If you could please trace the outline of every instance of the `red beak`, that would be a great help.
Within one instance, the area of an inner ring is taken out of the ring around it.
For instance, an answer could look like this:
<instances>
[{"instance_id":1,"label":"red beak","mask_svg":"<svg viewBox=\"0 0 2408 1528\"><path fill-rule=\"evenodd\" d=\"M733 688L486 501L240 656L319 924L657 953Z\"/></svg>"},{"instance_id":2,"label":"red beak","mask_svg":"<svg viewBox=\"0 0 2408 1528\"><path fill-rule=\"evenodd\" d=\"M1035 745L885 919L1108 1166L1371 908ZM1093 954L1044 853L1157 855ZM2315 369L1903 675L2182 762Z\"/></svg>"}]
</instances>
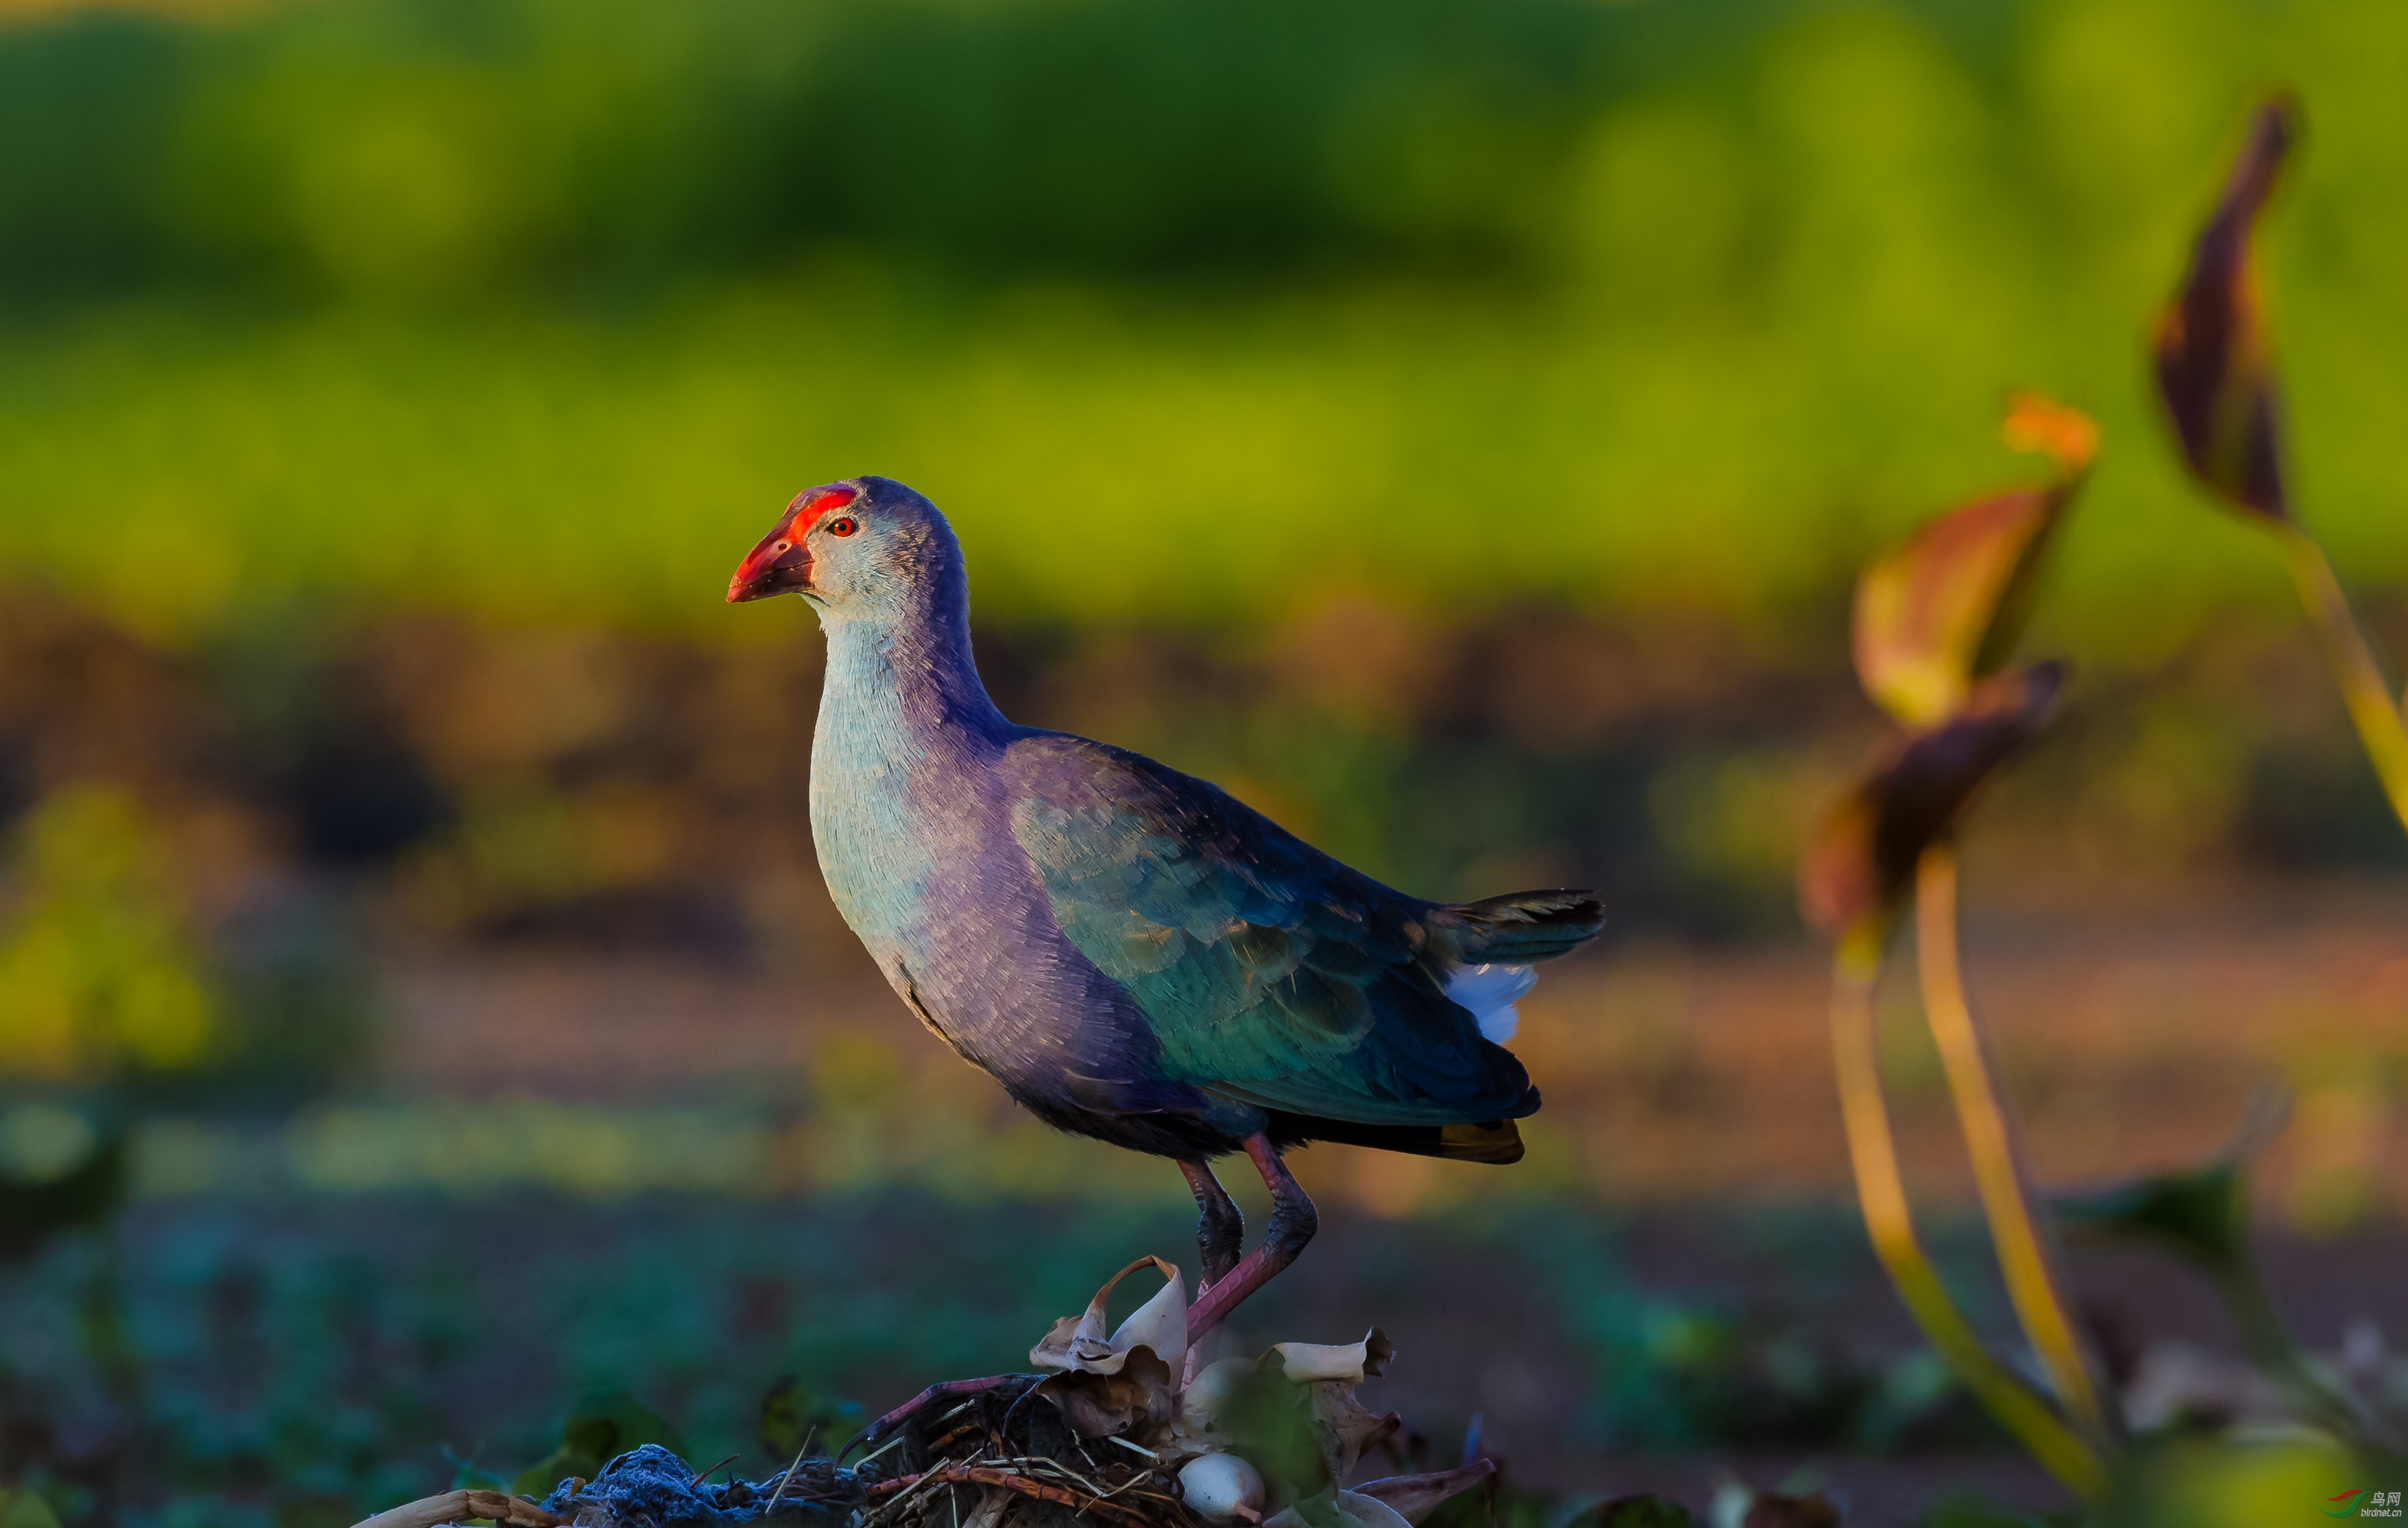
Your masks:
<instances>
[{"instance_id":1,"label":"red beak","mask_svg":"<svg viewBox=\"0 0 2408 1528\"><path fill-rule=\"evenodd\" d=\"M761 541L743 559L728 584L726 601L736 603L809 588L812 559L807 547L795 534L791 517Z\"/></svg>"},{"instance_id":2,"label":"red beak","mask_svg":"<svg viewBox=\"0 0 2408 1528\"><path fill-rule=\"evenodd\" d=\"M844 484L806 491L792 501L775 529L750 551L732 576L725 598L728 603L738 603L811 587L812 558L804 539L827 514L855 501L859 490Z\"/></svg>"}]
</instances>

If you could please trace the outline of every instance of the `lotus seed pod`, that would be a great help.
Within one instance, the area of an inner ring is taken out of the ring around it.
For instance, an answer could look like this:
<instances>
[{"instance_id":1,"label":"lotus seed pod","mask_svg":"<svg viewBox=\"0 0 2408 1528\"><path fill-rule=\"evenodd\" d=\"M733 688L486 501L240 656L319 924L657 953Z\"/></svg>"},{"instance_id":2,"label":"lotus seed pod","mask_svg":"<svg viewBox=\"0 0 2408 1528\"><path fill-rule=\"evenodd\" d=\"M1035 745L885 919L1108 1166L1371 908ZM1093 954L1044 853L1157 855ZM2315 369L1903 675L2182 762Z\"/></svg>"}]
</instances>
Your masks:
<instances>
[{"instance_id":1,"label":"lotus seed pod","mask_svg":"<svg viewBox=\"0 0 2408 1528\"><path fill-rule=\"evenodd\" d=\"M1240 1506L1258 1514L1265 1501L1265 1486L1262 1477L1251 1463L1232 1453L1205 1454L1188 1462L1179 1472L1180 1490L1186 1506L1203 1517L1218 1523L1237 1519Z\"/></svg>"},{"instance_id":2,"label":"lotus seed pod","mask_svg":"<svg viewBox=\"0 0 2408 1528\"><path fill-rule=\"evenodd\" d=\"M1208 1365L1189 1383L1180 1397L1179 1425L1182 1434L1201 1440L1217 1434L1220 1415L1242 1385L1254 1375L1258 1364L1253 1360L1231 1358Z\"/></svg>"}]
</instances>

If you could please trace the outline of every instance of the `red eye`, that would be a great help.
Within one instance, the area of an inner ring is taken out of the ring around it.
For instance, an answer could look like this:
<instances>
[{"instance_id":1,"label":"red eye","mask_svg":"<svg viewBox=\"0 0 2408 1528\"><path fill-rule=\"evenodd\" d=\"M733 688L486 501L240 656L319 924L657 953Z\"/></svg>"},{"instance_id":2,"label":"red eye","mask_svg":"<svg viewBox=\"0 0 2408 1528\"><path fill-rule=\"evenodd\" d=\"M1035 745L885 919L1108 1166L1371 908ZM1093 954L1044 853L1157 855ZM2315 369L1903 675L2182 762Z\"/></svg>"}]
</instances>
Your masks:
<instances>
[{"instance_id":1,"label":"red eye","mask_svg":"<svg viewBox=\"0 0 2408 1528\"><path fill-rule=\"evenodd\" d=\"M857 522L851 517L838 517L829 523L826 528L830 534L838 537L850 537L859 529Z\"/></svg>"}]
</instances>

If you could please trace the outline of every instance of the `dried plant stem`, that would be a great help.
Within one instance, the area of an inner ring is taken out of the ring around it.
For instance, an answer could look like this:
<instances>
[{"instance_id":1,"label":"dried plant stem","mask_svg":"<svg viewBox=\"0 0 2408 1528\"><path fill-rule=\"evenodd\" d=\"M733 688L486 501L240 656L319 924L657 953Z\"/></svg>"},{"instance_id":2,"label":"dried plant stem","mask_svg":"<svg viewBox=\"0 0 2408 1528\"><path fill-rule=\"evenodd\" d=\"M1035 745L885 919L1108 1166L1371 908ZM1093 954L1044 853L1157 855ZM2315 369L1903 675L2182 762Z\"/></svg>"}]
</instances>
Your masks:
<instances>
[{"instance_id":1,"label":"dried plant stem","mask_svg":"<svg viewBox=\"0 0 2408 1528\"><path fill-rule=\"evenodd\" d=\"M1885 931L1874 919L1845 934L1836 956L1832 1014L1835 1067L1856 1189L1871 1243L1908 1310L1940 1355L1979 1401L2051 1472L2083 1497L2098 1497L2106 1486L2106 1474L2097 1452L2060 1420L2040 1394L1996 1362L1957 1310L1914 1234L1879 1076L1875 997Z\"/></svg>"},{"instance_id":2,"label":"dried plant stem","mask_svg":"<svg viewBox=\"0 0 2408 1528\"><path fill-rule=\"evenodd\" d=\"M2310 536L2295 527L2286 525L2275 526L2290 574L2311 616L2364 747L2398 817L2408 828L2408 726L2390 694L2373 653L2322 549Z\"/></svg>"},{"instance_id":3,"label":"dried plant stem","mask_svg":"<svg viewBox=\"0 0 2408 1528\"><path fill-rule=\"evenodd\" d=\"M2305 1356L2253 1261L2244 1257L2214 1275L2245 1351L2260 1369L2288 1390L2298 1404L2340 1436L2373 1454L2398 1457L2407 1440L2360 1397L2322 1372Z\"/></svg>"},{"instance_id":4,"label":"dried plant stem","mask_svg":"<svg viewBox=\"0 0 2408 1528\"><path fill-rule=\"evenodd\" d=\"M973 1464L946 1463L921 1474L882 1482L869 1488L870 1500L900 1491L907 1495L919 1487L931 1484L970 1483L996 1487L1070 1507L1082 1514L1091 1509L1101 1515L1126 1519L1142 1528L1146 1521L1138 1512L1096 1496L1085 1496L1063 1487L1047 1484L1008 1471Z\"/></svg>"},{"instance_id":5,"label":"dried plant stem","mask_svg":"<svg viewBox=\"0 0 2408 1528\"><path fill-rule=\"evenodd\" d=\"M1916 893L1918 966L1927 1017L1942 1062L2009 1295L2024 1330L2049 1373L2061 1403L2093 1439L2109 1435L2093 1366L2069 1311L2064 1273L2011 1117L2001 1103L1988 1050L1966 997L1957 950L1957 861L1954 845L1943 842L1926 850L1918 861Z\"/></svg>"}]
</instances>

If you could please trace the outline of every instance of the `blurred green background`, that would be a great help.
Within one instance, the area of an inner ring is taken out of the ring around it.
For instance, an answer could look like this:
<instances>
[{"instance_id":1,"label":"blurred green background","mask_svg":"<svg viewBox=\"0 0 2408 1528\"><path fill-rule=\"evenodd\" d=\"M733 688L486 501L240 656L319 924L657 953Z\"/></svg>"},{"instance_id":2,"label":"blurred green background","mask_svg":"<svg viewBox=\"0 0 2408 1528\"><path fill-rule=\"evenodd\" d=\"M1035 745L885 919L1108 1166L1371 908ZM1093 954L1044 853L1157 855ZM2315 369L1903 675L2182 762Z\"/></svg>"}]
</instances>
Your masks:
<instances>
[{"instance_id":1,"label":"blurred green background","mask_svg":"<svg viewBox=\"0 0 2408 1528\"><path fill-rule=\"evenodd\" d=\"M2264 1181L2322 1345L2376 1306L2408 1203L2408 858L2261 538L2186 486L2149 394L2141 341L2257 97L2298 88L2310 134L2266 245L2302 507L2390 655L2408 659L2408 11L2371 0L310 0L122 7L0 2L0 1477L36 1479L73 1521L345 1523L476 1459L531 1462L577 1387L647 1386L698 1441L741 1448L749 1397L782 1371L890 1405L933 1373L1003 1364L1135 1249L1182 1250L1179 1185L1156 1165L1043 1134L904 1023L820 891L801 810L819 644L796 601L725 608L724 577L795 490L866 470L908 481L947 509L970 555L982 668L1010 714L1098 734L1212 777L1369 871L1436 897L1562 882L1601 888L1618 943L1540 988L1522 1045L1551 1100L1512 1179L1332 1149L1307 1162L1313 1190L1399 1274L1316 1247L1328 1278L1255 1319L1354 1321L1365 1299L1422 1333L1434 1431L1484 1408L1559 1482L1664 1450L1814 1450L1844 1460L1999 1447L1921 1361L1857 1253L1789 867L1806 825L1879 736L1846 670L1845 600L1856 566L1937 508L2040 473L1996 443L2006 391L2036 386L2096 413L2107 441L2028 647L2074 661L2067 719L1989 803L1971 843L1972 958L2045 1172L2059 1180L2165 1163L2212 1147L2269 1075L2301 1101ZM1922 1189L1963 1202L1937 1070L1902 999L1891 1068ZM918 1251L882 1277L939 1308L924 1341L828 1249L879 1235ZM1025 1216L1047 1254L975 1299L940 1276ZM1464 1290L1515 1307L1536 1288L1529 1367L1474 1342ZM680 1313L635 1342L629 1310Z\"/></svg>"},{"instance_id":2,"label":"blurred green background","mask_svg":"<svg viewBox=\"0 0 2408 1528\"><path fill-rule=\"evenodd\" d=\"M213 26L80 10L18 22L0 62L0 270L7 300L6 555L147 629L203 631L248 603L305 594L715 630L726 553L803 483L874 468L922 485L961 521L985 613L1020 624L1174 619L1242 627L1355 587L1434 613L1540 596L1586 609L1693 606L1774 629L1822 615L1847 569L1917 516L2007 469L1988 428L2003 388L2036 384L2100 413L2112 445L2057 600L2064 629L2128 662L2164 661L2231 602L2272 588L2242 533L2198 515L2159 447L2135 336L2172 280L2246 102L2276 81L2304 92L2315 144L2273 232L2307 511L2363 580L2408 571L2408 522L2385 426L2401 412L2402 64L2408 24L2381 4L504 4L257 7Z\"/></svg>"}]
</instances>

